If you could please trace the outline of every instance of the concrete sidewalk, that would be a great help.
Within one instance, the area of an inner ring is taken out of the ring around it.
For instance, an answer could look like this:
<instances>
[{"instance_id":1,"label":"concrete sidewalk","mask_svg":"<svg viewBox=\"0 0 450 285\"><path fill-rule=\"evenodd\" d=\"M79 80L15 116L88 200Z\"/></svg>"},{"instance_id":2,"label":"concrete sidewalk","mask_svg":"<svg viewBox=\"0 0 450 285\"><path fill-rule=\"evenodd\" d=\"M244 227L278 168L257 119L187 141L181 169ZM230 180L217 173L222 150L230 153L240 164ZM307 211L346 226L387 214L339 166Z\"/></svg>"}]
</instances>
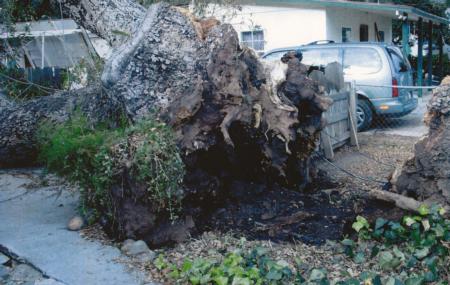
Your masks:
<instances>
[{"instance_id":1,"label":"concrete sidewalk","mask_svg":"<svg viewBox=\"0 0 450 285\"><path fill-rule=\"evenodd\" d=\"M76 214L77 197L65 190L58 198L58 187L41 187L28 189L26 185L31 183L37 175L36 170L27 170L22 173L15 171L0 172L0 245L34 266L48 276L65 284L76 285L87 285L144 284L144 278L138 273L130 273L124 265L114 261L122 255L117 248L103 245L98 242L89 241L80 237L79 233L66 230L67 221ZM27 192L22 196L17 196Z\"/></svg>"}]
</instances>

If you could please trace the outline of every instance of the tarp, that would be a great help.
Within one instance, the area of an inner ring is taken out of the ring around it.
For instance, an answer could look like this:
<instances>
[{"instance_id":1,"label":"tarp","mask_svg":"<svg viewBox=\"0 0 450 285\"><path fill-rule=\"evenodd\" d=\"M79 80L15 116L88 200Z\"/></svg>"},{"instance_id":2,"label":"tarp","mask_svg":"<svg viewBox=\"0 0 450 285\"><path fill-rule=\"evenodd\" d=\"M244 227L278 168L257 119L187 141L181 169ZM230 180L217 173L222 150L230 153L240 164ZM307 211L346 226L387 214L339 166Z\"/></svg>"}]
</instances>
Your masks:
<instances>
[{"instance_id":1,"label":"tarp","mask_svg":"<svg viewBox=\"0 0 450 285\"><path fill-rule=\"evenodd\" d=\"M25 55L32 64L33 67L41 67L39 68L49 67L68 68L74 66L83 59L91 63L92 59L87 45L81 33L75 33L73 34L58 36L37 37L26 44L23 48L25 51Z\"/></svg>"}]
</instances>

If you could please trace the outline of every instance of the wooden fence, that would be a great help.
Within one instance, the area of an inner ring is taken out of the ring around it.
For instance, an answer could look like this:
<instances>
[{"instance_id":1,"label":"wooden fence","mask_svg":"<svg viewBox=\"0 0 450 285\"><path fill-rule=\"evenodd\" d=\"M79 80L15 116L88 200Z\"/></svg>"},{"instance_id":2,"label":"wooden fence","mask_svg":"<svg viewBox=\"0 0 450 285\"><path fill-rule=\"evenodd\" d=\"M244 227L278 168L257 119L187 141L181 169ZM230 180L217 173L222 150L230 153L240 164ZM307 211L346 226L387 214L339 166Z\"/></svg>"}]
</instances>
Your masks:
<instances>
[{"instance_id":1,"label":"wooden fence","mask_svg":"<svg viewBox=\"0 0 450 285\"><path fill-rule=\"evenodd\" d=\"M324 88L324 92L333 99L333 104L323 115L326 120L327 124L321 134L321 142L320 147L328 159L334 158L334 150L348 142L352 145L359 147L357 135L356 116L356 96L354 83L344 83L344 79L341 66L337 63L333 63L326 66L324 72L318 71L313 71L309 76L316 81Z\"/></svg>"}]
</instances>

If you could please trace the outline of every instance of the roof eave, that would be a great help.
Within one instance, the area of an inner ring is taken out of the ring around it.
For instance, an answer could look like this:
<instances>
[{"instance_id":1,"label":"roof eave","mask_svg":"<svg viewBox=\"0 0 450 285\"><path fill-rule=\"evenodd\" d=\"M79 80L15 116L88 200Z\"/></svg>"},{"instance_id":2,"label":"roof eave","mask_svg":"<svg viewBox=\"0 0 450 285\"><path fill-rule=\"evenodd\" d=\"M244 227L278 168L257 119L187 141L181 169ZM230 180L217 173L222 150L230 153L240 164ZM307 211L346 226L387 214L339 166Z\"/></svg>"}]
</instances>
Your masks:
<instances>
[{"instance_id":1,"label":"roof eave","mask_svg":"<svg viewBox=\"0 0 450 285\"><path fill-rule=\"evenodd\" d=\"M287 5L294 6L300 4L305 4L313 6L331 7L355 9L372 9L380 11L391 11L393 12L398 11L403 13L414 14L426 20L430 20L437 23L448 25L450 25L450 21L447 19L427 12L420 9L405 5L386 4L382 4L359 2L337 1L311 0L283 0L279 1L273 0L254 0L255 5Z\"/></svg>"}]
</instances>

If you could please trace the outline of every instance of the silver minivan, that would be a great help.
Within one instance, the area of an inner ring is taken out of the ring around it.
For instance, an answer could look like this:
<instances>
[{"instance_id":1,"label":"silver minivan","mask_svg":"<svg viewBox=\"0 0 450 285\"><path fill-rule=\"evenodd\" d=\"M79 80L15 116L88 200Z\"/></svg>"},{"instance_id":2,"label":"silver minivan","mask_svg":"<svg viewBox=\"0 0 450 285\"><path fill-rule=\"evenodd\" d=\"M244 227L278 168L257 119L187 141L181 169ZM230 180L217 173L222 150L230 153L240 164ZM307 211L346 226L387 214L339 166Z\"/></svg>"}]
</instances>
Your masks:
<instances>
[{"instance_id":1,"label":"silver minivan","mask_svg":"<svg viewBox=\"0 0 450 285\"><path fill-rule=\"evenodd\" d=\"M413 111L418 106L418 100L410 89L397 88L397 86L413 86L413 72L409 62L398 47L382 43L365 43L337 43L315 44L277 49L266 53L261 57L266 60L279 60L287 51L300 50L303 55L302 63L320 68L324 68L328 63L337 62L343 66L345 82L355 82L358 96L357 111L357 122L359 131L369 128L375 115L381 116L398 117L406 115Z\"/></svg>"}]
</instances>

